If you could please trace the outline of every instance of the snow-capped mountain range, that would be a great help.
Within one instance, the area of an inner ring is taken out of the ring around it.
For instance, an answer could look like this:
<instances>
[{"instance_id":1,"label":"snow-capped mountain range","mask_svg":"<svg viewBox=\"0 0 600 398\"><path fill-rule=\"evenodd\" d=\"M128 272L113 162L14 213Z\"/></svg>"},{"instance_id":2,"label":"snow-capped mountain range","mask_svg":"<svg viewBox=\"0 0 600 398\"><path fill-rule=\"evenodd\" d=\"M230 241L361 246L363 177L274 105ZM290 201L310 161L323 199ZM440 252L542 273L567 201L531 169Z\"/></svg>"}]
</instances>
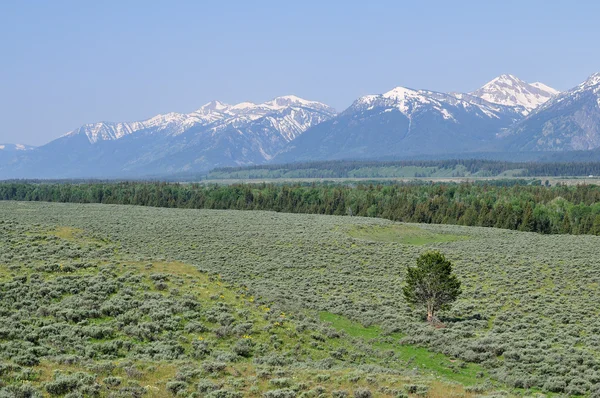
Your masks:
<instances>
[{"instance_id":1,"label":"snow-capped mountain range","mask_svg":"<svg viewBox=\"0 0 600 398\"><path fill-rule=\"evenodd\" d=\"M494 151L546 151L600 148L600 74L594 75L578 86L562 93L542 83L528 83L508 74L497 77L471 93L444 93L428 90L397 87L384 93L360 97L347 109L337 115L334 109L320 102L305 100L292 95L280 97L260 104L245 102L234 105L213 101L190 113L166 113L138 122L101 122L84 125L43 146L36 148L0 145L0 178L140 177L205 171L217 167L314 160L366 158Z\"/></svg>"},{"instance_id":2,"label":"snow-capped mountain range","mask_svg":"<svg viewBox=\"0 0 600 398\"><path fill-rule=\"evenodd\" d=\"M511 105L497 104L470 94L451 93L447 94L428 90L419 90L402 87L397 87L383 94L364 96L358 99L346 110L336 117L309 130L288 145L284 151L276 157L276 162L283 162L356 158L374 158L382 156L414 155L428 153L459 152L481 150L492 146L498 131L511 125L521 118L526 109L516 103Z\"/></svg>"},{"instance_id":3,"label":"snow-capped mountain range","mask_svg":"<svg viewBox=\"0 0 600 398\"><path fill-rule=\"evenodd\" d=\"M209 102L197 110L189 114L175 113L160 114L144 121L128 122L103 122L87 124L64 135L66 137L70 137L84 134L93 145L99 141L116 140L143 130L170 136L180 135L192 127L207 126L211 132L215 132L226 128L230 126L239 127L265 117L273 118L283 110L294 109L296 113L305 111L321 113L323 117L335 115L335 110L319 102L309 101L291 95L276 98L270 101L260 104L248 102L231 105L216 101ZM283 118L282 123L276 123L280 134L288 140L292 140L313 124L318 123L321 119L303 118L293 113Z\"/></svg>"},{"instance_id":4,"label":"snow-capped mountain range","mask_svg":"<svg viewBox=\"0 0 600 398\"><path fill-rule=\"evenodd\" d=\"M83 176L90 177L109 177L151 175L205 170L219 166L230 166L265 163L270 160L287 144L311 127L331 118L336 114L334 109L324 104L289 95L258 104L245 102L234 105L213 101L188 114L176 113L161 114L143 121L133 122L101 122L84 125L37 149L21 156L18 162L0 168L0 175L33 177L66 178Z\"/></svg>"}]
</instances>

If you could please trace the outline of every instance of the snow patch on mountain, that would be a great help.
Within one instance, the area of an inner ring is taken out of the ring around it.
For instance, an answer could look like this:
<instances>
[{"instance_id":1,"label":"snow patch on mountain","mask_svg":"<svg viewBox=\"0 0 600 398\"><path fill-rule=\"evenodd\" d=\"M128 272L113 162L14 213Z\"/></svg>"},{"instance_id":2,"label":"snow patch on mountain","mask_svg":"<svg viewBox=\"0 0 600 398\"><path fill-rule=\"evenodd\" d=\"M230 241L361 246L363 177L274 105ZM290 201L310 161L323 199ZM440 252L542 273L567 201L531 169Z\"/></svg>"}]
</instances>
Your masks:
<instances>
[{"instance_id":1,"label":"snow patch on mountain","mask_svg":"<svg viewBox=\"0 0 600 398\"><path fill-rule=\"evenodd\" d=\"M557 90L540 82L535 82L530 85L539 89L549 93L554 96L559 94L561 92Z\"/></svg>"},{"instance_id":2,"label":"snow patch on mountain","mask_svg":"<svg viewBox=\"0 0 600 398\"><path fill-rule=\"evenodd\" d=\"M27 145L21 144L0 144L0 150L7 151L28 151L34 149L35 147Z\"/></svg>"}]
</instances>

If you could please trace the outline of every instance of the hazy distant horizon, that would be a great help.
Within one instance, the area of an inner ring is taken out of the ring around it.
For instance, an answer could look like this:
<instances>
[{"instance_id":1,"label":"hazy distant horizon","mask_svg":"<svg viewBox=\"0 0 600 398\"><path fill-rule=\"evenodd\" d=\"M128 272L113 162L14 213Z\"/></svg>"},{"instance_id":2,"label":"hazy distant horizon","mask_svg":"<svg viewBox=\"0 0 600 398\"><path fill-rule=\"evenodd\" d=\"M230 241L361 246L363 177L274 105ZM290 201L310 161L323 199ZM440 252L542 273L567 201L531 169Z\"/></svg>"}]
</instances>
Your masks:
<instances>
[{"instance_id":1,"label":"hazy distant horizon","mask_svg":"<svg viewBox=\"0 0 600 398\"><path fill-rule=\"evenodd\" d=\"M160 113L176 112L187 113L212 100L234 103L245 101L262 102L278 96L291 94L325 103L341 111L362 95L380 93L399 85L441 91L472 91L500 74L509 73L529 82L539 81L560 90L569 89L600 69L600 54L592 50L599 32L595 19L600 5L590 1L559 5L541 1L489 3L464 1L458 5L435 1L417 4L398 4L384 1L367 7L359 2L330 2L323 4L312 0L302 3L302 7L274 2L211 4L183 1L175 3L133 1L125 3L110 1L100 4L60 1L33 6L20 2L0 5L0 50L3 55L0 101L4 123L0 132L0 143L44 144L85 123L101 121L129 121L142 120Z\"/></svg>"}]
</instances>

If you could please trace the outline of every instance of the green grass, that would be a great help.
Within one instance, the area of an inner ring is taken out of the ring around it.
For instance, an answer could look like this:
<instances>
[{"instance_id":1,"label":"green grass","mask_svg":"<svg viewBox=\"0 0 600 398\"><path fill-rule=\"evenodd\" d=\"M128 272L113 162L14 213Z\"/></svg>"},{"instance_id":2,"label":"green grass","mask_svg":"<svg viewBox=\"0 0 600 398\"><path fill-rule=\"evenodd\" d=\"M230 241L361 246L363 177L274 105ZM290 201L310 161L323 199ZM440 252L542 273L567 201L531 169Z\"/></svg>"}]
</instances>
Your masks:
<instances>
[{"instance_id":1,"label":"green grass","mask_svg":"<svg viewBox=\"0 0 600 398\"><path fill-rule=\"evenodd\" d=\"M319 317L321 321L329 323L337 330L342 330L350 336L365 339L373 339L381 337L381 329L377 326L373 326L365 327L360 324L340 315L338 315L328 312L320 312Z\"/></svg>"},{"instance_id":2,"label":"green grass","mask_svg":"<svg viewBox=\"0 0 600 398\"><path fill-rule=\"evenodd\" d=\"M442 377L448 380L460 383L464 385L473 385L481 383L481 376L485 374L484 368L476 364L469 364L446 356L442 354L432 352L425 348L412 345L406 345L401 343L402 334L395 334L384 336L380 327L373 325L366 327L343 316L327 312L320 312L319 317L321 321L329 323L336 329L344 332L352 337L361 338L367 341L381 338L385 338L386 342L374 341L372 346L378 350L393 351L398 359L406 362L409 367L415 368L425 374Z\"/></svg>"},{"instance_id":3,"label":"green grass","mask_svg":"<svg viewBox=\"0 0 600 398\"><path fill-rule=\"evenodd\" d=\"M468 239L468 237L459 235L436 233L430 232L416 226L411 226L403 224L396 224L392 225L384 225L356 226L351 228L348 233L351 237L359 239L381 242L389 242L406 244L411 245L423 245L435 243L452 242Z\"/></svg>"},{"instance_id":4,"label":"green grass","mask_svg":"<svg viewBox=\"0 0 600 398\"><path fill-rule=\"evenodd\" d=\"M375 343L374 347L380 349L385 349L394 351L399 358L406 361L423 373L430 374L442 377L452 381L458 382L464 385L471 385L480 384L482 379L481 376L486 373L482 367L476 364L466 363L448 357L442 354L432 352L425 348L412 345L403 345L399 343Z\"/></svg>"}]
</instances>

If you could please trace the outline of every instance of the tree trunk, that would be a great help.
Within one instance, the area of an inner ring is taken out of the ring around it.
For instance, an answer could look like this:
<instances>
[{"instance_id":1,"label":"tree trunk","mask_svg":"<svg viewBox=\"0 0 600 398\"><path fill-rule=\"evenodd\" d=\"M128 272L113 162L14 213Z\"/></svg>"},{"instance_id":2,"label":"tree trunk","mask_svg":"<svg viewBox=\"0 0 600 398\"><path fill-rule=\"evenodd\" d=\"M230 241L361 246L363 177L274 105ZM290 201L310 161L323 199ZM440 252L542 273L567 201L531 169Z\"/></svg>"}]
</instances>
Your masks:
<instances>
[{"instance_id":1,"label":"tree trunk","mask_svg":"<svg viewBox=\"0 0 600 398\"><path fill-rule=\"evenodd\" d=\"M432 323L434 320L435 319L434 314L434 308L433 310L432 306L428 306L427 311L427 322Z\"/></svg>"}]
</instances>

